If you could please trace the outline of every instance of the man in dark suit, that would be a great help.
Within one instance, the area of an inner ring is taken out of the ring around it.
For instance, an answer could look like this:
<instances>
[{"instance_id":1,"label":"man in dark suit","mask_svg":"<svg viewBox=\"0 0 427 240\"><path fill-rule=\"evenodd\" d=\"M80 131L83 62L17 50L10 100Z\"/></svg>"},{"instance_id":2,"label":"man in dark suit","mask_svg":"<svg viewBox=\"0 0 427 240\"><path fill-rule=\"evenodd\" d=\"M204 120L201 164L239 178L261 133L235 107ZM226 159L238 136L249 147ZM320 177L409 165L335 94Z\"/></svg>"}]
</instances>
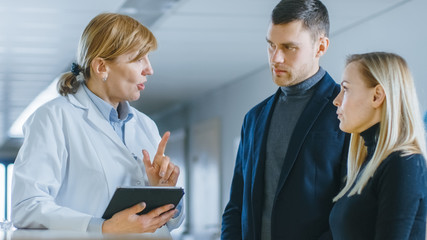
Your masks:
<instances>
[{"instance_id":1,"label":"man in dark suit","mask_svg":"<svg viewBox=\"0 0 427 240\"><path fill-rule=\"evenodd\" d=\"M277 92L250 110L245 117L241 133L241 138L232 182L230 198L223 215L221 239L290 239L295 240L318 239L331 239L328 222L329 214L333 204L332 199L339 191L345 176L349 136L340 131L335 106L331 103L341 89L323 68L319 67L319 59L328 50L329 16L326 8L319 0L282 0L272 12L272 19L267 36L269 62L273 80L279 87Z\"/></svg>"}]
</instances>

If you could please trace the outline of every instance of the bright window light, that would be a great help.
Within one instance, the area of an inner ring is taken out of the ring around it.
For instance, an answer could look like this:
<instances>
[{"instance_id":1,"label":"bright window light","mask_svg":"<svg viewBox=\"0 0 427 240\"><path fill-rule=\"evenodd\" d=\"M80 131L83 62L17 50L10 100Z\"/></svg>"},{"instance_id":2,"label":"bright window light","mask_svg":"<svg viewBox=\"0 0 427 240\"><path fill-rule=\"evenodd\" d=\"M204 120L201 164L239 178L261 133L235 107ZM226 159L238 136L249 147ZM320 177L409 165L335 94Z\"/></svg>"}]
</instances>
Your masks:
<instances>
[{"instance_id":1,"label":"bright window light","mask_svg":"<svg viewBox=\"0 0 427 240\"><path fill-rule=\"evenodd\" d=\"M5 176L4 178L6 171L5 166L2 164L0 164L0 221L1 221L6 217L5 214L5 200L6 196L5 187Z\"/></svg>"},{"instance_id":2,"label":"bright window light","mask_svg":"<svg viewBox=\"0 0 427 240\"><path fill-rule=\"evenodd\" d=\"M7 218L5 219L11 220L11 201L12 183L12 176L13 172L14 164L9 164L7 167L6 172L7 170L7 190L8 190L6 194L7 202Z\"/></svg>"}]
</instances>

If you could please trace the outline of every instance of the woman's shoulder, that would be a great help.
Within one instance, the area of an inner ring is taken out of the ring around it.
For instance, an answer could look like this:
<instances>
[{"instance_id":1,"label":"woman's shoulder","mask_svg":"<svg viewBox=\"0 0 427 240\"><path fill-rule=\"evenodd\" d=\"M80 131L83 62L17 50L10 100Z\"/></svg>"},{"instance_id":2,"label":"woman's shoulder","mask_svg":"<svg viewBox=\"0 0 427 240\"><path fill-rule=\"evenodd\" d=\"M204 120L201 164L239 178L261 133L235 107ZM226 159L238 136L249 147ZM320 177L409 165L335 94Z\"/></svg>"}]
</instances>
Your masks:
<instances>
[{"instance_id":1,"label":"woman's shoulder","mask_svg":"<svg viewBox=\"0 0 427 240\"><path fill-rule=\"evenodd\" d=\"M417 165L421 163L425 163L426 162L425 158L422 154L418 153L409 153L409 154L402 151L395 151L390 154L390 155L386 157L383 162L387 164L398 165L409 165L413 166L414 164Z\"/></svg>"},{"instance_id":2,"label":"woman's shoulder","mask_svg":"<svg viewBox=\"0 0 427 240\"><path fill-rule=\"evenodd\" d=\"M374 174L372 182L375 190L380 192L392 194L397 192L406 196L410 196L411 195L421 197L423 198L427 196L427 173L426 162L424 156L420 154L411 154L407 155L400 152L393 152L381 163Z\"/></svg>"},{"instance_id":3,"label":"woman's shoulder","mask_svg":"<svg viewBox=\"0 0 427 240\"><path fill-rule=\"evenodd\" d=\"M61 96L57 96L57 97L46 102L39 107L37 108L35 112L40 111L52 111L56 109L60 109L70 105L68 100L67 97Z\"/></svg>"},{"instance_id":4,"label":"woman's shoulder","mask_svg":"<svg viewBox=\"0 0 427 240\"><path fill-rule=\"evenodd\" d=\"M54 118L55 119L62 116L66 113L72 114L69 108L72 107L67 98L63 96L59 96L55 98L46 102L40 106L29 116L28 120L30 121L34 121L39 120L43 121Z\"/></svg>"},{"instance_id":5,"label":"woman's shoulder","mask_svg":"<svg viewBox=\"0 0 427 240\"><path fill-rule=\"evenodd\" d=\"M392 175L409 176L425 176L427 172L427 166L425 157L421 154L416 153L412 154L406 154L401 151L397 151L392 153L386 158L384 160L381 164L378 169L381 172L386 172Z\"/></svg>"}]
</instances>

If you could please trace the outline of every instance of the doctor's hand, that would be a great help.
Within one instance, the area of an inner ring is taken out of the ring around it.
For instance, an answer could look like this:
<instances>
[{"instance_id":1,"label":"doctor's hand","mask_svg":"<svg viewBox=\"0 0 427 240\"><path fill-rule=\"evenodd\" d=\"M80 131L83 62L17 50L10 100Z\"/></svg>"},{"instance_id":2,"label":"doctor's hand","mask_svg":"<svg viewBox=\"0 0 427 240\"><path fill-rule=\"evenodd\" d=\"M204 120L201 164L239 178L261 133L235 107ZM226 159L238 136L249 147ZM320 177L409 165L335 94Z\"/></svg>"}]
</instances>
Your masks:
<instances>
[{"instance_id":1,"label":"doctor's hand","mask_svg":"<svg viewBox=\"0 0 427 240\"><path fill-rule=\"evenodd\" d=\"M102 226L102 233L144 233L149 232L153 233L159 228L166 224L174 215L179 210L171 210L174 206L171 204L165 205L158 208L154 209L146 214L140 215L136 214L140 212L146 207L145 203L141 203L133 206L129 208L114 214L112 218L105 221Z\"/></svg>"},{"instance_id":2,"label":"doctor's hand","mask_svg":"<svg viewBox=\"0 0 427 240\"><path fill-rule=\"evenodd\" d=\"M155 156L152 163L151 162L150 157L147 151L143 149L143 161L149 182L151 186L175 186L177 182L180 172L179 167L174 165L171 161L169 157L164 155L165 149L171 132L166 132L163 136L160 142Z\"/></svg>"}]
</instances>

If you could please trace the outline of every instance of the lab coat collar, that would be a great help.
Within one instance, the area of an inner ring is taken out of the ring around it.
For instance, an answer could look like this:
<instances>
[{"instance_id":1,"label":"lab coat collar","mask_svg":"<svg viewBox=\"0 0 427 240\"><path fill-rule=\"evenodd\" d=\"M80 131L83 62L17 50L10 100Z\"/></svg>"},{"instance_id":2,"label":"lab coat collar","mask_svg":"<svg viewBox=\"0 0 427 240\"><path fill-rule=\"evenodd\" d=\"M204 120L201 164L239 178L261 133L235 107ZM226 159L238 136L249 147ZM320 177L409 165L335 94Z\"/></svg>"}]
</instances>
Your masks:
<instances>
[{"instance_id":1,"label":"lab coat collar","mask_svg":"<svg viewBox=\"0 0 427 240\"><path fill-rule=\"evenodd\" d=\"M108 121L104 118L102 114L96 106L91 100L87 94L81 86L75 94L69 94L68 98L71 104L72 104L76 107L81 108L87 110L87 120L90 122L109 138L119 146L129 157L131 159L133 158L132 155L116 133ZM132 128L132 125L135 124L135 119L133 118L127 122L127 128ZM133 113L133 109L131 107L129 113Z\"/></svg>"}]
</instances>

